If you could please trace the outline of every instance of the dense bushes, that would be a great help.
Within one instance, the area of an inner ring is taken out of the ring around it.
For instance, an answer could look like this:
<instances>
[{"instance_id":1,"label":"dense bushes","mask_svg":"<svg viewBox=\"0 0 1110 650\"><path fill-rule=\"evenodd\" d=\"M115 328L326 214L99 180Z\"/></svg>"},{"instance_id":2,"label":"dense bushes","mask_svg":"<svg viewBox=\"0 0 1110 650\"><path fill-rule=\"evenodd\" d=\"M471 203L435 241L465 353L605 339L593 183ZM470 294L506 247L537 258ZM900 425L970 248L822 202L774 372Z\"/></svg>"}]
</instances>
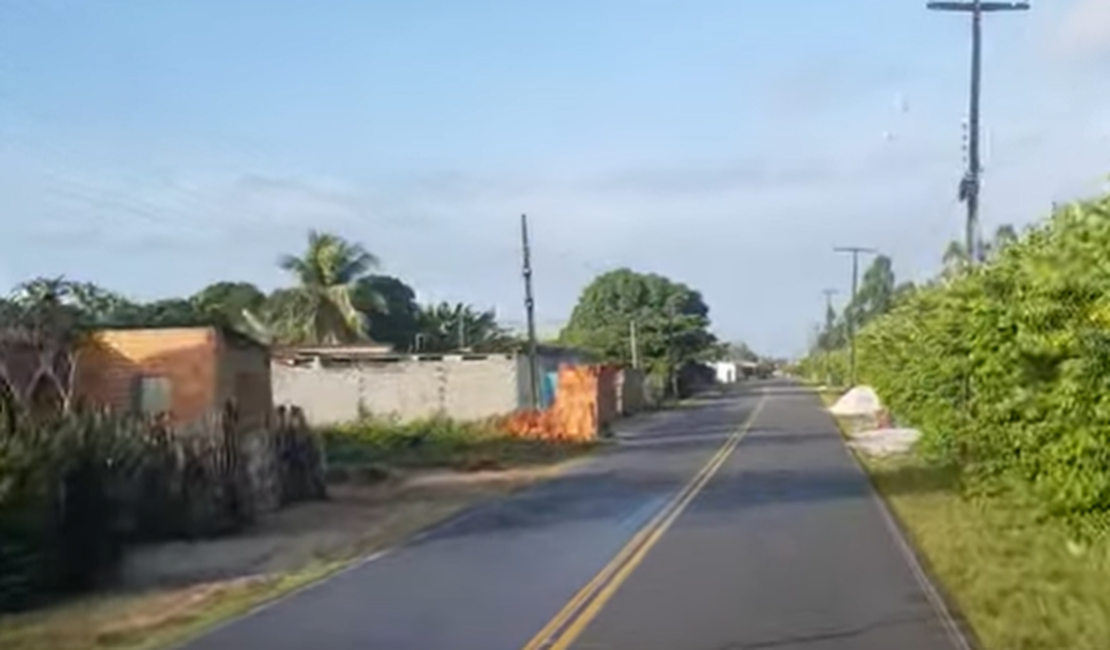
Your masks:
<instances>
[{"instance_id":1,"label":"dense bushes","mask_svg":"<svg viewBox=\"0 0 1110 650\"><path fill-rule=\"evenodd\" d=\"M1031 487L1058 514L1079 515L1110 510L1110 201L1110 197L1070 206L993 255L988 264L926 285L900 301L891 312L871 322L860 333L857 344L860 380L875 387L894 414L923 431L923 450L938 461L952 462L978 478L1013 479Z\"/></svg>"},{"instance_id":2,"label":"dense bushes","mask_svg":"<svg viewBox=\"0 0 1110 650\"><path fill-rule=\"evenodd\" d=\"M216 436L175 437L171 431L148 422L101 413L75 414L34 421L8 410L0 418L0 611L33 605L38 596L90 587L113 570L125 543L154 539L208 535L238 527L249 516L241 483L230 471L228 451Z\"/></svg>"},{"instance_id":3,"label":"dense bushes","mask_svg":"<svg viewBox=\"0 0 1110 650\"><path fill-rule=\"evenodd\" d=\"M849 357L847 348L826 351L818 350L802 359L792 371L827 386L846 386L849 382Z\"/></svg>"}]
</instances>

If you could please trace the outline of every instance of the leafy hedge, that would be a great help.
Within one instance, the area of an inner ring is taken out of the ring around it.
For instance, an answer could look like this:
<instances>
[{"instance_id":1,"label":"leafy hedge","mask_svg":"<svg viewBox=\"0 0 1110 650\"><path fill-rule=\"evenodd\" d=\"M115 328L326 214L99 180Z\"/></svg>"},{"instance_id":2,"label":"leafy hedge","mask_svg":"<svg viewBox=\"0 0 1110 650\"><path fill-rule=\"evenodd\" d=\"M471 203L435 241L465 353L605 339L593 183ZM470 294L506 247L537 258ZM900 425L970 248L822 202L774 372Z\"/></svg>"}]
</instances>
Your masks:
<instances>
[{"instance_id":1,"label":"leafy hedge","mask_svg":"<svg viewBox=\"0 0 1110 650\"><path fill-rule=\"evenodd\" d=\"M1014 479L1033 488L1055 514L1078 515L1110 511L1110 196L1066 207L1001 250L985 265L923 286L862 330L857 342L860 381L875 387L893 413L923 431L923 450L938 461L957 464L970 474L987 479Z\"/></svg>"}]
</instances>

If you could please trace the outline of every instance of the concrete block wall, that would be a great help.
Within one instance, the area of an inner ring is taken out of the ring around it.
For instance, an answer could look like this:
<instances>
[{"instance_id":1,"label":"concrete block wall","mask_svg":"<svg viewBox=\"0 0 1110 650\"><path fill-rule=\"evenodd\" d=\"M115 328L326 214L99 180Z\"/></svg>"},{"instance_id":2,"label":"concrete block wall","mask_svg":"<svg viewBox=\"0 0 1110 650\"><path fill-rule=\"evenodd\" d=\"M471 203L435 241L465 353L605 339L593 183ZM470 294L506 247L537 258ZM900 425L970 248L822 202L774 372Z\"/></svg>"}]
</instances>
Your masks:
<instances>
[{"instance_id":1,"label":"concrete block wall","mask_svg":"<svg viewBox=\"0 0 1110 650\"><path fill-rule=\"evenodd\" d=\"M616 385L618 409L622 415L630 415L638 413L646 408L645 378L642 371L630 368L623 368L618 373L616 379Z\"/></svg>"},{"instance_id":2,"label":"concrete block wall","mask_svg":"<svg viewBox=\"0 0 1110 650\"><path fill-rule=\"evenodd\" d=\"M431 359L413 358L356 361L348 363L293 365L277 359L272 364L273 395L275 403L295 405L301 407L310 425L318 426L354 420L364 413L409 420L441 415L460 420L474 420L509 413L518 409L527 388L527 376L521 377L519 360L510 354L475 358L452 356Z\"/></svg>"}]
</instances>

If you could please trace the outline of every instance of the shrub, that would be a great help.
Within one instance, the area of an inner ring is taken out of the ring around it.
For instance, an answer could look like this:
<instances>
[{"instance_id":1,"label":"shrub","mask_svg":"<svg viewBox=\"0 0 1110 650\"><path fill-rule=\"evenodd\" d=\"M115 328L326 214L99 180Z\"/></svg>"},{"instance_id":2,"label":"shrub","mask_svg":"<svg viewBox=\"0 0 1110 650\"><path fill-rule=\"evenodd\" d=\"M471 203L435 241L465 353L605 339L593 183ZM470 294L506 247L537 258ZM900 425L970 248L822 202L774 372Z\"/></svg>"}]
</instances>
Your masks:
<instances>
[{"instance_id":1,"label":"shrub","mask_svg":"<svg viewBox=\"0 0 1110 650\"><path fill-rule=\"evenodd\" d=\"M155 423L103 413L73 413L46 419L34 419L8 411L0 419L0 611L34 605L39 596L87 588L111 574L126 544L146 540L210 535L233 529L246 522L250 510L243 508L243 493L220 435L175 436L172 431Z\"/></svg>"},{"instance_id":2,"label":"shrub","mask_svg":"<svg viewBox=\"0 0 1110 650\"><path fill-rule=\"evenodd\" d=\"M989 263L922 288L864 328L857 341L860 379L875 387L892 411L923 431L923 449L935 459L956 463L968 473L986 479L1015 480L1031 487L1054 513L1072 516L1110 510L1110 197L1070 206L997 253Z\"/></svg>"}]
</instances>

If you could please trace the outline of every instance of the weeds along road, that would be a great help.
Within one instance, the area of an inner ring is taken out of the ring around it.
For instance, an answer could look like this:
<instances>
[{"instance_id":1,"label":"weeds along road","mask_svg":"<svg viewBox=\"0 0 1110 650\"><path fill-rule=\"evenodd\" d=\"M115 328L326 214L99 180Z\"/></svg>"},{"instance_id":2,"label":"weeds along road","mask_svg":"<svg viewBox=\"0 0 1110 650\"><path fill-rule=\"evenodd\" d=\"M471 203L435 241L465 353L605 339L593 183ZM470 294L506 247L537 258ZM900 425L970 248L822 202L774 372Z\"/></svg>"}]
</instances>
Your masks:
<instances>
[{"instance_id":1,"label":"weeds along road","mask_svg":"<svg viewBox=\"0 0 1110 650\"><path fill-rule=\"evenodd\" d=\"M235 650L252 647L274 650L742 650L924 650L965 648L964 640L842 442L833 421L810 391L783 381L747 383L731 393L647 418L617 433L621 444L554 480L472 512L400 548L212 632L186 646L190 650Z\"/></svg>"}]
</instances>

